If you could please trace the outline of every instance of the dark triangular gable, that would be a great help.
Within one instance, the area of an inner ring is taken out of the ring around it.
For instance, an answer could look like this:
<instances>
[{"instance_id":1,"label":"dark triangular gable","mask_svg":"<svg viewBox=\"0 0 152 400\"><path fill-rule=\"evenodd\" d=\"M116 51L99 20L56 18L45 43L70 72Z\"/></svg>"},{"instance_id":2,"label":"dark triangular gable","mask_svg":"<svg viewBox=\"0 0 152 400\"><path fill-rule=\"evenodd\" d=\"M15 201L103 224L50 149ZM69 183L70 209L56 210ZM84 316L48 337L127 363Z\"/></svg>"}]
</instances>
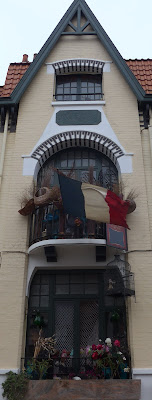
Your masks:
<instances>
[{"instance_id":1,"label":"dark triangular gable","mask_svg":"<svg viewBox=\"0 0 152 400\"><path fill-rule=\"evenodd\" d=\"M37 55L20 81L14 90L10 98L0 98L0 104L18 104L23 94L32 80L59 39L61 35L73 34L76 35L92 34L97 36L107 51L125 79L131 88L135 95L139 101L152 101L152 96L147 95L131 71L110 39L88 6L85 0L74 0L69 8L52 33ZM82 14L85 18L85 22L82 27L80 22ZM72 20L76 15L76 24L73 24ZM68 32L67 27L71 27ZM88 26L90 29L86 30Z\"/></svg>"}]
</instances>

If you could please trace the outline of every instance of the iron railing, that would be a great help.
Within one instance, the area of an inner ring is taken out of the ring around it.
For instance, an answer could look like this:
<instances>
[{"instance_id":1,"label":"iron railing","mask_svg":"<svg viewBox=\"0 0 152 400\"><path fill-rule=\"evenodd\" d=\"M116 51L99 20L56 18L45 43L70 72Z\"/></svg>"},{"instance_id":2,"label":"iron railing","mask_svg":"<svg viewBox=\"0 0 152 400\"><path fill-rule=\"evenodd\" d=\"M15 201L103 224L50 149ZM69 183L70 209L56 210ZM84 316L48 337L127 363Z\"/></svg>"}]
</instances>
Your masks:
<instances>
[{"instance_id":1,"label":"iron railing","mask_svg":"<svg viewBox=\"0 0 152 400\"><path fill-rule=\"evenodd\" d=\"M129 372L125 372L124 367L125 363L123 366L119 365L112 369L108 366L103 367L99 368L94 360L90 357L84 357L78 358L68 357L64 358L58 357L48 359L33 359L21 358L21 370L24 370L27 374L29 379L35 379L33 380L44 379L73 379L76 375L82 379L111 379L109 378L118 379L128 379L131 377Z\"/></svg>"},{"instance_id":2,"label":"iron railing","mask_svg":"<svg viewBox=\"0 0 152 400\"><path fill-rule=\"evenodd\" d=\"M106 239L106 233L105 224L101 223L96 223L95 221L84 219L75 218L72 216L64 213L63 211L56 208L52 202L48 205L37 207L31 217L30 236L30 245L36 242L48 239L72 239L85 238Z\"/></svg>"}]
</instances>

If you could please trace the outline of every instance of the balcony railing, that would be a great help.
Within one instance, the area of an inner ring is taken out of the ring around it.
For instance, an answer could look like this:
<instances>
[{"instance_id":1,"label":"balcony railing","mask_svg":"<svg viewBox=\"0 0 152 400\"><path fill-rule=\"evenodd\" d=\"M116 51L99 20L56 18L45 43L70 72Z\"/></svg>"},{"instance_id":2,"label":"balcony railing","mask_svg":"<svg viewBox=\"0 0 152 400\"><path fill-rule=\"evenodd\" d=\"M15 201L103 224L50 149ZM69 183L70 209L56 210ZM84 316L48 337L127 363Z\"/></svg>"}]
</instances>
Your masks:
<instances>
[{"instance_id":1,"label":"balcony railing","mask_svg":"<svg viewBox=\"0 0 152 400\"><path fill-rule=\"evenodd\" d=\"M45 206L37 207L32 215L31 219L30 234L30 245L42 240L51 239L73 239L86 238L105 239L106 237L105 224L95 222L91 220L75 218L69 214L65 214L62 210L57 209L54 204L50 204Z\"/></svg>"},{"instance_id":2,"label":"balcony railing","mask_svg":"<svg viewBox=\"0 0 152 400\"><path fill-rule=\"evenodd\" d=\"M86 357L77 358L69 357L64 358L58 357L48 359L33 359L21 358L21 369L27 372L28 378L36 380L41 379L72 379L76 376L78 376L82 379L111 379L109 378L118 379L130 379L130 373L124 370L124 365L116 365L112 368L108 366L104 366L98 367L96 361L94 361L90 358ZM125 368L129 371L131 368Z\"/></svg>"}]
</instances>

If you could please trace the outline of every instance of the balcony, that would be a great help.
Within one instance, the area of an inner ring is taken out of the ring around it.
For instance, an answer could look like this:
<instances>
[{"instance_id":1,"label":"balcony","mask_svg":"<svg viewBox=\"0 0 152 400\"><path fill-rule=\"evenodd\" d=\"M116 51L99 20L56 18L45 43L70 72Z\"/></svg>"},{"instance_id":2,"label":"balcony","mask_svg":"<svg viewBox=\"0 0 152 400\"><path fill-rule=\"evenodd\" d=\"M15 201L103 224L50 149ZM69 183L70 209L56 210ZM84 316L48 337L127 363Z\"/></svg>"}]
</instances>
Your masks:
<instances>
[{"instance_id":1,"label":"balcony","mask_svg":"<svg viewBox=\"0 0 152 400\"><path fill-rule=\"evenodd\" d=\"M30 246L37 242L49 240L57 240L70 239L71 243L75 240L95 239L96 241L98 238L98 242L106 238L106 233L105 224L99 223L89 220L81 220L70 215L64 214L62 210L57 209L53 203L49 203L51 204L45 206L37 207L32 215L31 219L30 234L30 239L29 244Z\"/></svg>"}]
</instances>

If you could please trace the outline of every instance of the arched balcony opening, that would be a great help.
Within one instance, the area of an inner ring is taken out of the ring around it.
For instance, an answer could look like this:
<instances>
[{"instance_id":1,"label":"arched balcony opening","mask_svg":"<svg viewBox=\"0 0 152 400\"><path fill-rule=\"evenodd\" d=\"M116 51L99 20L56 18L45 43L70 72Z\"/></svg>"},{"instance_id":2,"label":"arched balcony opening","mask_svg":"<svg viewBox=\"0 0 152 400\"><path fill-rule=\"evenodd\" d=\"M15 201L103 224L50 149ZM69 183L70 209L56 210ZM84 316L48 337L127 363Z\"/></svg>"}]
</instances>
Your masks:
<instances>
[{"instance_id":1,"label":"arched balcony opening","mask_svg":"<svg viewBox=\"0 0 152 400\"><path fill-rule=\"evenodd\" d=\"M70 178L83 182L87 182L112 190L114 184L116 184L118 180L118 172L115 165L113 163L106 155L96 150L85 147L73 147L60 151L52 156L43 164L38 173L37 180L37 184L38 188L47 187L51 188L55 186L59 186L58 179L57 169ZM79 239L88 238L105 239L105 224L99 223L89 220L77 220L73 216L65 214L63 210L56 201L54 201L47 204L36 207L32 216L30 235L30 245L41 240L54 239Z\"/></svg>"}]
</instances>

